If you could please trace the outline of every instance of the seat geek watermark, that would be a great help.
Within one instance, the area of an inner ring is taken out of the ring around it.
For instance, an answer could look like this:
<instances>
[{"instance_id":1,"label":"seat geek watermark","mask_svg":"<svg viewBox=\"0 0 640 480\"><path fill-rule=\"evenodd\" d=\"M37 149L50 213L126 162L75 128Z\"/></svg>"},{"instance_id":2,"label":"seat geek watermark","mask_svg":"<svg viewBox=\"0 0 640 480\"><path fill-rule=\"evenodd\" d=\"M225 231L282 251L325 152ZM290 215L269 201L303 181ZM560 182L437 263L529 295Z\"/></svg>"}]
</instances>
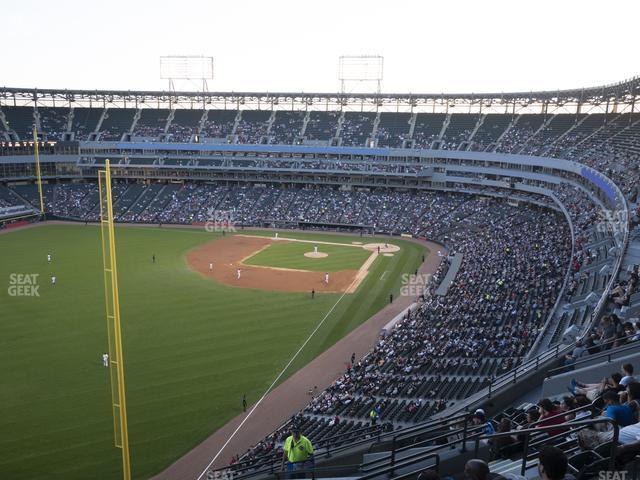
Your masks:
<instances>
[{"instance_id":1,"label":"seat geek watermark","mask_svg":"<svg viewBox=\"0 0 640 480\"><path fill-rule=\"evenodd\" d=\"M627 222L627 217L626 212L618 210L602 210L598 212L598 217L595 223L597 231L601 233L609 233L614 234L622 231Z\"/></svg>"},{"instance_id":2,"label":"seat geek watermark","mask_svg":"<svg viewBox=\"0 0 640 480\"><path fill-rule=\"evenodd\" d=\"M598 471L598 480L627 480L627 471Z\"/></svg>"},{"instance_id":3,"label":"seat geek watermark","mask_svg":"<svg viewBox=\"0 0 640 480\"><path fill-rule=\"evenodd\" d=\"M209 209L207 213L207 220L205 224L205 230L210 233L215 232L229 232L236 233L235 223L232 211L228 211Z\"/></svg>"},{"instance_id":4,"label":"seat geek watermark","mask_svg":"<svg viewBox=\"0 0 640 480\"><path fill-rule=\"evenodd\" d=\"M18 273L10 273L9 278L8 295L14 297L39 297L39 289L38 280L39 274L35 273L30 274Z\"/></svg>"},{"instance_id":5,"label":"seat geek watermark","mask_svg":"<svg viewBox=\"0 0 640 480\"><path fill-rule=\"evenodd\" d=\"M432 276L431 274L403 274L401 278L401 282L400 295L413 297L422 295L428 293L428 287L431 282Z\"/></svg>"}]
</instances>

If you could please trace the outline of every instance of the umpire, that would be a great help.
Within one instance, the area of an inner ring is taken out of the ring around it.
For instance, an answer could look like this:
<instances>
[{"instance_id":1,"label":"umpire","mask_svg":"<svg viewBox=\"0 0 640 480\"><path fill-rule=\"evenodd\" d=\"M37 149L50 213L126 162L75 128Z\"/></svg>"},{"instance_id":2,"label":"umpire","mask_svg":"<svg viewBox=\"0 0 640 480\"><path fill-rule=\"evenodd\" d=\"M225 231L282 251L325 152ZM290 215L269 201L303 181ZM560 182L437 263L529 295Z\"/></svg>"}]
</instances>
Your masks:
<instances>
[{"instance_id":1,"label":"umpire","mask_svg":"<svg viewBox=\"0 0 640 480\"><path fill-rule=\"evenodd\" d=\"M309 439L302 435L299 427L295 426L292 429L292 434L285 440L283 448L283 465L286 459L287 465L287 471L292 473L290 478L304 478L304 473L297 474L292 472L300 470L312 469L314 466L313 448Z\"/></svg>"}]
</instances>

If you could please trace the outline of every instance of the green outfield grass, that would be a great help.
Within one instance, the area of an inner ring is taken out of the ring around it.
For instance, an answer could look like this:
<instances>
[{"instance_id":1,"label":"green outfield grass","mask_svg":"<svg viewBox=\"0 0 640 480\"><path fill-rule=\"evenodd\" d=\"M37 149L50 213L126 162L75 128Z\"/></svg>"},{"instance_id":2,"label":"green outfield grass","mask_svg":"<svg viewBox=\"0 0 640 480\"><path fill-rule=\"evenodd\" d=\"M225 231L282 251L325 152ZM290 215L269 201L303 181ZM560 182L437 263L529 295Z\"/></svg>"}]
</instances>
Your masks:
<instances>
[{"instance_id":1,"label":"green outfield grass","mask_svg":"<svg viewBox=\"0 0 640 480\"><path fill-rule=\"evenodd\" d=\"M285 242L272 244L255 255L244 261L245 264L252 265L286 268L314 271L321 271L334 272L342 270L358 270L372 253L359 247L317 244L319 252L327 253L329 257L319 258L310 258L303 256L307 252L314 252L314 243Z\"/></svg>"},{"instance_id":2,"label":"green outfield grass","mask_svg":"<svg viewBox=\"0 0 640 480\"><path fill-rule=\"evenodd\" d=\"M130 441L134 477L140 480L160 471L240 412L243 392L251 403L257 400L317 324L341 296L336 294L320 294L312 301L307 294L272 292L235 288L214 283L191 271L183 260L187 251L216 237L201 230L129 227L116 229L119 266ZM90 226L49 225L0 235L0 399L0 479L112 479L120 477L120 450L113 447L113 428L107 371L100 363L107 344L99 228ZM393 257L378 257L357 293L345 296L289 371L290 375L384 306L390 293L399 291L401 274L415 271L425 250L415 243L393 240L403 249ZM38 274L39 297L9 296L10 274ZM359 237L295 233L294 237L350 243ZM52 265L47 264L46 253L54 255ZM58 277L56 286L50 285L50 275Z\"/></svg>"}]
</instances>

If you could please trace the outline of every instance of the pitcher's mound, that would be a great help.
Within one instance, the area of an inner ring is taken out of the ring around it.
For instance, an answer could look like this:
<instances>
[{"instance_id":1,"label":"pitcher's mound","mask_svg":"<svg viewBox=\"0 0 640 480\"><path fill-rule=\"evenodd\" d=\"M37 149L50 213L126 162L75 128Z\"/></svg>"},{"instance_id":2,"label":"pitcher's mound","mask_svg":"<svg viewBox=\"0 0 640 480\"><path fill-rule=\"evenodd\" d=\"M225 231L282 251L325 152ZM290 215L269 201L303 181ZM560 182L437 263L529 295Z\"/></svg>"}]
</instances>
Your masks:
<instances>
[{"instance_id":1,"label":"pitcher's mound","mask_svg":"<svg viewBox=\"0 0 640 480\"><path fill-rule=\"evenodd\" d=\"M377 251L380 247L380 253L391 253L399 251L401 249L397 245L381 243L368 243L362 247L366 249L372 251Z\"/></svg>"},{"instance_id":2,"label":"pitcher's mound","mask_svg":"<svg viewBox=\"0 0 640 480\"><path fill-rule=\"evenodd\" d=\"M328 254L327 253L319 252L307 252L303 254L305 255L303 256L310 258L323 258L328 256Z\"/></svg>"}]
</instances>

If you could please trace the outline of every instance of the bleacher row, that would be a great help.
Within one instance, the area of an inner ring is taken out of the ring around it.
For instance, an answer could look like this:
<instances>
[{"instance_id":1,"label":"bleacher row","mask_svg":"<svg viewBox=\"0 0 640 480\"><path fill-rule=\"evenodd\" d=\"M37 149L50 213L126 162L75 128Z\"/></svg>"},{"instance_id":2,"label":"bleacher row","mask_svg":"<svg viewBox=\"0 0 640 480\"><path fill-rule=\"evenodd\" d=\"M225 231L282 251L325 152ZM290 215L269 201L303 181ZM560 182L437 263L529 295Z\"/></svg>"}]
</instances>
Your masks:
<instances>
[{"instance_id":1,"label":"bleacher row","mask_svg":"<svg viewBox=\"0 0 640 480\"><path fill-rule=\"evenodd\" d=\"M630 136L621 133L629 127L637 128L640 114L491 114L434 113L299 111L275 110L219 110L132 108L81 108L1 106L0 132L6 132L13 139L31 139L34 124L44 136L52 140L72 139L81 140L157 140L181 142L194 141L196 137L234 143L265 143L284 144L332 142L337 145L356 146L406 147L503 152L556 156L576 155L589 149L592 139L598 146L606 139L621 135L620 143ZM630 149L638 152L635 142Z\"/></svg>"}]
</instances>

